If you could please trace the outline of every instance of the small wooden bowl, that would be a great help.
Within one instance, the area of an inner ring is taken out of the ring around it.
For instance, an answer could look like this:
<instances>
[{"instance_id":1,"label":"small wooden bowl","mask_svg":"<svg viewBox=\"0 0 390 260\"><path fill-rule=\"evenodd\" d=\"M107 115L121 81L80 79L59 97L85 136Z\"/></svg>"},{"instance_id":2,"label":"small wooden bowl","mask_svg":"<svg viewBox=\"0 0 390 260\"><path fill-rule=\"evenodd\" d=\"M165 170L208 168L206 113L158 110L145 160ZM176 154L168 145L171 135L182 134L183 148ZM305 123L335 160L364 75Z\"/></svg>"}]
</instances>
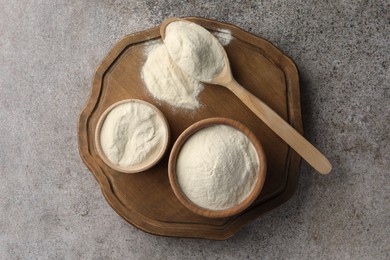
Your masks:
<instances>
[{"instance_id":1,"label":"small wooden bowl","mask_svg":"<svg viewBox=\"0 0 390 260\"><path fill-rule=\"evenodd\" d=\"M232 119L219 117L204 119L192 125L183 132L176 141L170 154L168 166L168 173L171 186L176 196L183 205L193 212L200 215L211 218L222 218L238 214L247 208L259 195L263 187L266 174L266 158L261 144L254 134L244 125ZM211 210L200 206L194 203L186 197L187 196L183 193L177 180L176 169L176 162L179 154L182 147L189 138L198 131L204 128L221 124L230 126L240 131L247 136L252 143L257 153L259 161L259 169L257 178L253 190L244 201L230 208L222 210Z\"/></svg>"},{"instance_id":2,"label":"small wooden bowl","mask_svg":"<svg viewBox=\"0 0 390 260\"><path fill-rule=\"evenodd\" d=\"M120 101L113 104L105 110L99 119L97 125L95 133L95 144L99 155L104 162L111 168L117 171L125 173L136 173L144 171L152 167L157 164L164 154L167 149L170 137L169 125L164 115L158 108L151 104L142 100L134 99L126 99ZM117 106L129 102L135 102L140 103L146 105L152 109L162 121L164 125L165 133L163 143L159 151L157 151L153 154L153 158L152 158L147 161L137 165L129 167L122 167L115 164L109 160L103 151L101 145L100 139L101 129L106 118L109 113Z\"/></svg>"}]
</instances>

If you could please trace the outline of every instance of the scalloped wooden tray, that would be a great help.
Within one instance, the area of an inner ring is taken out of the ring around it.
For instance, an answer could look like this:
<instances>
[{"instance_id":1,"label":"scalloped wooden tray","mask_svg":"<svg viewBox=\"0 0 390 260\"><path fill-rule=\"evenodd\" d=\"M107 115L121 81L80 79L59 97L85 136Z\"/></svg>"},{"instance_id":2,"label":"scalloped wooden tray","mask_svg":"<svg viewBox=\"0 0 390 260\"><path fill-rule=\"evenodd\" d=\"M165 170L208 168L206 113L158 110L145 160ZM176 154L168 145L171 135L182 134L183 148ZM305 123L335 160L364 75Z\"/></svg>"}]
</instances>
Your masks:
<instances>
[{"instance_id":1,"label":"scalloped wooden tray","mask_svg":"<svg viewBox=\"0 0 390 260\"><path fill-rule=\"evenodd\" d=\"M158 27L126 36L115 45L97 69L94 76L91 93L87 103L80 116L78 128L79 146L81 158L97 179L106 199L113 209L127 221L140 229L153 234L167 236L203 238L221 240L231 237L242 227L262 214L284 203L292 196L298 181L301 158L267 127L227 89L218 86L206 85L199 98L202 107L195 111L181 110L157 101L147 92L140 75L142 67L146 59L145 50L151 43L161 41ZM196 215L183 206L175 196L170 186L168 176L168 161L170 149L182 131L195 122L210 117L227 117L239 121L248 127L262 143L267 159L267 175L263 190L257 199L247 210L233 217L214 219ZM120 100L132 98L141 99L153 104L161 110L166 117L171 129L171 141L168 151L160 162L154 167L144 172L135 174L126 174L118 172L108 167L99 156L94 141L94 135L99 117L112 104ZM195 22L211 31L229 30L233 37L229 45L225 46L231 65L234 76L239 83L264 101L302 134L302 121L301 117L298 73L294 62L269 42L246 32L232 25L203 18L190 17L185 19Z\"/></svg>"}]
</instances>

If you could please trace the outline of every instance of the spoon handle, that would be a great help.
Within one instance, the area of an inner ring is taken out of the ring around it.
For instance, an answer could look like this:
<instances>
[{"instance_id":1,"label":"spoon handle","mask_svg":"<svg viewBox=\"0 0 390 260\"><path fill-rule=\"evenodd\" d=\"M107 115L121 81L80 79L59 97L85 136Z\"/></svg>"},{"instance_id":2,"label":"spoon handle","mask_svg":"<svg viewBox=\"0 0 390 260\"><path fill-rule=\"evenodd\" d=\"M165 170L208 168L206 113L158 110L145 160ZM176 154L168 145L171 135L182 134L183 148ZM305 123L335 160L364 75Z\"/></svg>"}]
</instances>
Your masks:
<instances>
[{"instance_id":1,"label":"spoon handle","mask_svg":"<svg viewBox=\"0 0 390 260\"><path fill-rule=\"evenodd\" d=\"M315 169L322 174L326 174L330 172L332 168L331 164L327 158L299 133L267 105L258 98L249 92L233 79L233 80L224 85L230 90L254 113L272 130L293 149Z\"/></svg>"}]
</instances>

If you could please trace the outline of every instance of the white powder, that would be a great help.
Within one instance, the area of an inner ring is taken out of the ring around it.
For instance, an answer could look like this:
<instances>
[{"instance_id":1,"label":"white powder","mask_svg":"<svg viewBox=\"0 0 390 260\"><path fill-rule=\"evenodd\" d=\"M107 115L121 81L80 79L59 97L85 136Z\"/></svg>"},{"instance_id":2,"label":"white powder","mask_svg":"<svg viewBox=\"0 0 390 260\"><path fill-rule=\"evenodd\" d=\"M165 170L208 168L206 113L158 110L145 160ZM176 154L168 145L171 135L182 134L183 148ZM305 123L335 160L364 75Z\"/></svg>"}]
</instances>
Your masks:
<instances>
[{"instance_id":1,"label":"white powder","mask_svg":"<svg viewBox=\"0 0 390 260\"><path fill-rule=\"evenodd\" d=\"M224 49L218 40L208 31L204 28L194 23L179 21L170 23L166 28L164 43L168 50L169 54L177 65L187 74L199 80L208 82L221 72L224 66Z\"/></svg>"},{"instance_id":2,"label":"white powder","mask_svg":"<svg viewBox=\"0 0 390 260\"><path fill-rule=\"evenodd\" d=\"M182 69L178 67L172 59L165 45L155 44L146 49L147 59L142 69L141 75L149 92L156 99L166 102L175 107L190 109L197 109L200 105L197 97L204 86L195 78L187 73L183 73ZM232 37L230 31L226 30L222 30L213 33L223 45L228 45ZM214 43L211 51L214 52L216 47L215 38L205 34L202 27L196 25L191 27L191 30L195 30L196 33L204 38L212 38L210 41ZM188 37L183 27L175 28L176 21L172 30L178 30L170 33L170 39L174 41L177 36ZM206 66L202 70L208 72L207 74L213 75L218 72L223 64L223 60L221 64L216 67L210 68ZM204 48L200 45L208 44L207 40L202 40L198 42L191 43L187 41L182 44L198 44L195 49ZM208 57L205 62L209 65L213 62L212 57ZM185 49L188 51L193 51L188 48ZM189 56L189 55L184 52L184 55ZM198 57L198 62L202 61ZM187 63L194 62L189 60ZM197 64L197 66L202 67L201 65Z\"/></svg>"},{"instance_id":3,"label":"white powder","mask_svg":"<svg viewBox=\"0 0 390 260\"><path fill-rule=\"evenodd\" d=\"M259 160L255 148L249 139L241 132L232 127L224 125L216 125L202 129L191 136L182 147L179 153L176 165L176 171L178 182L183 192L190 201L204 208L216 210L221 210L230 208L242 202L252 191L254 187L259 169Z\"/></svg>"},{"instance_id":4,"label":"white powder","mask_svg":"<svg viewBox=\"0 0 390 260\"><path fill-rule=\"evenodd\" d=\"M142 77L148 90L156 99L164 101L176 107L180 107L189 109L193 109L199 107L199 103L197 99L197 96L203 87L199 81L183 73L172 60L168 53L168 52L164 44L152 48L148 54L147 60L142 70Z\"/></svg>"},{"instance_id":5,"label":"white powder","mask_svg":"<svg viewBox=\"0 0 390 260\"><path fill-rule=\"evenodd\" d=\"M128 102L119 105L109 112L104 121L101 129L100 136L101 148L108 159L113 163L122 167L126 167L138 165L148 160L148 156L159 150L163 145L164 137L166 133L163 121L151 107L139 102Z\"/></svg>"},{"instance_id":6,"label":"white powder","mask_svg":"<svg viewBox=\"0 0 390 260\"><path fill-rule=\"evenodd\" d=\"M224 46L230 45L229 44L233 37L230 31L225 29L219 29L219 31L212 32L213 35L216 36L220 43Z\"/></svg>"}]
</instances>

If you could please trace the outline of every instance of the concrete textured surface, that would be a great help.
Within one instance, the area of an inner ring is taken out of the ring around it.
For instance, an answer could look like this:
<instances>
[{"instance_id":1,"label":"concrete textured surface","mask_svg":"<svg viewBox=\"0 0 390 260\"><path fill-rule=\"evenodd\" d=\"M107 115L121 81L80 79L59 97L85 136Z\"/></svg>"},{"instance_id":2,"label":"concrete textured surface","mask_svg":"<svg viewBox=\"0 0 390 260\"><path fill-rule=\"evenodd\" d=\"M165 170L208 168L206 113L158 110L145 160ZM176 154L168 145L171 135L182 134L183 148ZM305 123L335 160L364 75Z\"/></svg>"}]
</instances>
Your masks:
<instances>
[{"instance_id":1,"label":"concrete textured surface","mask_svg":"<svg viewBox=\"0 0 390 260\"><path fill-rule=\"evenodd\" d=\"M84 1L80 0L64 1L12 1L0 0L0 259L280 259L390 259L390 2L386 0L370 1L337 0L333 1L227 1L221 4L217 1ZM271 41L288 55L295 60L300 71L302 104L306 137L328 155L334 166L333 172L327 176L321 176L303 162L298 188L289 202L251 223L231 239L221 242L191 239L157 237L143 232L131 226L115 213L106 202L96 181L79 157L77 137L77 123L79 114L87 99L94 70L112 46L125 35L155 26L168 16L201 16L235 24L248 31Z\"/></svg>"}]
</instances>

